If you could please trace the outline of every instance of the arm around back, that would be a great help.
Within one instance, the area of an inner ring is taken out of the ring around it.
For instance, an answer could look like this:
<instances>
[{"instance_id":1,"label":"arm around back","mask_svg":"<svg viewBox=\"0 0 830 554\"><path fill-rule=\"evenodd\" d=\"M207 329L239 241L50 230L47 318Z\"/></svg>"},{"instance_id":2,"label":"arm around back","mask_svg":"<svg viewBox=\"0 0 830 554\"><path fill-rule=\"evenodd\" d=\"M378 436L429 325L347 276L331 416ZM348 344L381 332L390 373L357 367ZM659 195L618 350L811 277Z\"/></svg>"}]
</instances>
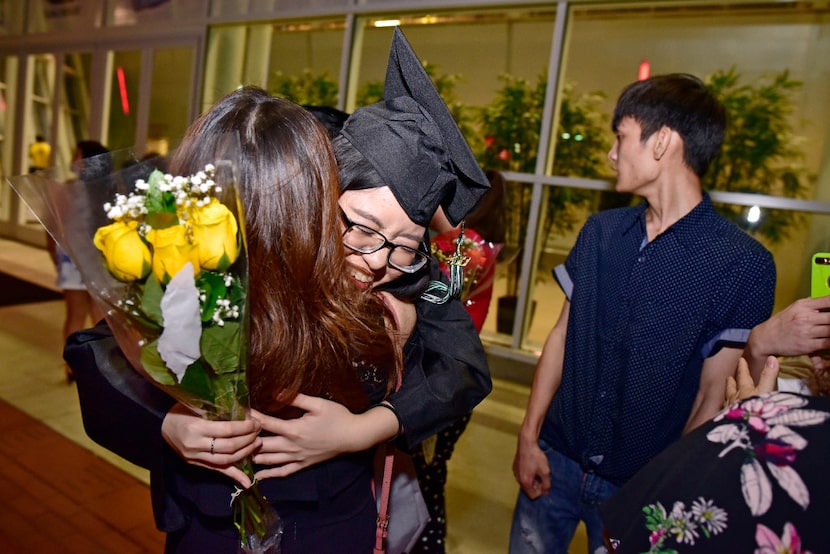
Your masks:
<instances>
[{"instance_id":1,"label":"arm around back","mask_svg":"<svg viewBox=\"0 0 830 554\"><path fill-rule=\"evenodd\" d=\"M102 322L95 327L77 332L68 338L64 351L64 358L73 370L77 385L84 428L92 440L136 465L149 469L156 467L160 461L163 443L161 428L162 422L168 411L175 403L174 399L149 382L132 368L123 354L106 323Z\"/></svg>"}]
</instances>

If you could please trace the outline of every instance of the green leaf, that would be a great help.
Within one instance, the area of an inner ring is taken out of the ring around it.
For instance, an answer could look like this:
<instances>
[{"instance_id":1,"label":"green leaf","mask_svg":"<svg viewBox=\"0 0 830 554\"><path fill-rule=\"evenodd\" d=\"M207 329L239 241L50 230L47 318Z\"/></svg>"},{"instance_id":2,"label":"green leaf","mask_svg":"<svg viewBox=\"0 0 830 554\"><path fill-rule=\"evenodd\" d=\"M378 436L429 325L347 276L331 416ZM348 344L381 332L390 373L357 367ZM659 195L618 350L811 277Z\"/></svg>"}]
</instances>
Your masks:
<instances>
[{"instance_id":1,"label":"green leaf","mask_svg":"<svg viewBox=\"0 0 830 554\"><path fill-rule=\"evenodd\" d=\"M202 313L201 318L202 322L208 322L212 319L216 306L217 299L225 296L227 291L224 281L224 277L218 273L207 271L202 271L195 285L205 294L205 299L202 303Z\"/></svg>"},{"instance_id":2,"label":"green leaf","mask_svg":"<svg viewBox=\"0 0 830 554\"><path fill-rule=\"evenodd\" d=\"M164 292L161 284L156 277L154 273L151 272L144 285L143 294L141 300L141 309L149 318L160 326L163 326L163 318L160 305Z\"/></svg>"},{"instance_id":3,"label":"green leaf","mask_svg":"<svg viewBox=\"0 0 830 554\"><path fill-rule=\"evenodd\" d=\"M215 398L214 379L209 370L200 358L193 362L186 370L181 383L181 387L190 393L210 403L215 403Z\"/></svg>"},{"instance_id":4,"label":"green leaf","mask_svg":"<svg viewBox=\"0 0 830 554\"><path fill-rule=\"evenodd\" d=\"M143 346L141 352L141 363L144 369L151 378L158 383L164 385L170 385L174 386L178 384L175 376L165 365L158 351L158 341L156 340Z\"/></svg>"},{"instance_id":5,"label":"green leaf","mask_svg":"<svg viewBox=\"0 0 830 554\"><path fill-rule=\"evenodd\" d=\"M206 327L203 331L200 342L200 349L206 362L217 374L234 373L241 369L241 340L240 323L232 321L226 321L224 326L217 325Z\"/></svg>"}]
</instances>

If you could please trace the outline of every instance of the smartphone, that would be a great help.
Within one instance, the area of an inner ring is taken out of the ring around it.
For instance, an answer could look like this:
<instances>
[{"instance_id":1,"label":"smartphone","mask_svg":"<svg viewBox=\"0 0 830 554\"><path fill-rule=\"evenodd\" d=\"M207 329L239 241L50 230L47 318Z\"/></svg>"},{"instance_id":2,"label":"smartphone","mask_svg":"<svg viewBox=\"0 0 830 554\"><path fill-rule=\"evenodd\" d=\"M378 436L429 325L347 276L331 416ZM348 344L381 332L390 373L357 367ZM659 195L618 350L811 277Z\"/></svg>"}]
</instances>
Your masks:
<instances>
[{"instance_id":1,"label":"smartphone","mask_svg":"<svg viewBox=\"0 0 830 554\"><path fill-rule=\"evenodd\" d=\"M830 253L815 253L812 259L811 276L811 297L821 297L830 295Z\"/></svg>"}]
</instances>

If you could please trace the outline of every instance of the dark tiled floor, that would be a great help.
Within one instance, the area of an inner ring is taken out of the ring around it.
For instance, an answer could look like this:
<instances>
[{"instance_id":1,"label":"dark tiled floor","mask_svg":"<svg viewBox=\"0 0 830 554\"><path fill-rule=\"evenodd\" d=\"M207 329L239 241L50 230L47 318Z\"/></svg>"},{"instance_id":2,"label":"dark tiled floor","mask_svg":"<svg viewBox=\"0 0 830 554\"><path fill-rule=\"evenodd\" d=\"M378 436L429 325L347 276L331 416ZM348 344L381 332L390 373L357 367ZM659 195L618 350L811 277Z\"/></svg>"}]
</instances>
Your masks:
<instances>
[{"instance_id":1,"label":"dark tiled floor","mask_svg":"<svg viewBox=\"0 0 830 554\"><path fill-rule=\"evenodd\" d=\"M0 400L0 511L0 551L31 554L63 552L68 553L163 553L163 534L156 530L153 521L148 487L134 477L120 470L4 401Z\"/></svg>"}]
</instances>

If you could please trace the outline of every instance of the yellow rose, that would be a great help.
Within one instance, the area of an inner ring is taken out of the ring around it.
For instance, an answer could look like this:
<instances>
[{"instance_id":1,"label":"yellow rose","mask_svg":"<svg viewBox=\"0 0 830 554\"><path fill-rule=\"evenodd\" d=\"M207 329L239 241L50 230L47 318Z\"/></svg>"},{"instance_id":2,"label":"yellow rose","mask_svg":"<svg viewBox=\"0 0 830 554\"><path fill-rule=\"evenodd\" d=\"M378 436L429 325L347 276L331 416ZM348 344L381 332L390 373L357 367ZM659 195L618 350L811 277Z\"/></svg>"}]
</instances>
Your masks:
<instances>
[{"instance_id":1,"label":"yellow rose","mask_svg":"<svg viewBox=\"0 0 830 554\"><path fill-rule=\"evenodd\" d=\"M194 244L187 240L185 225L180 224L160 229L154 229L147 233L147 240L153 247L152 270L161 283L167 283L172 277L178 273L187 262L191 262L194 269L194 274L198 274L199 270L198 260L199 256L198 250Z\"/></svg>"},{"instance_id":2,"label":"yellow rose","mask_svg":"<svg viewBox=\"0 0 830 554\"><path fill-rule=\"evenodd\" d=\"M138 234L136 222L119 222L99 228L96 232L93 240L95 245L103 254L106 261L107 268L114 277L121 281L127 282L144 279L149 273L151 265L151 255L149 249Z\"/></svg>"},{"instance_id":3,"label":"yellow rose","mask_svg":"<svg viewBox=\"0 0 830 554\"><path fill-rule=\"evenodd\" d=\"M237 234L238 228L236 219L226 206L217 200L213 198L208 205L195 209L191 214L193 241L199 250L199 263L202 268L208 270L225 271L237 259L239 252Z\"/></svg>"}]
</instances>

